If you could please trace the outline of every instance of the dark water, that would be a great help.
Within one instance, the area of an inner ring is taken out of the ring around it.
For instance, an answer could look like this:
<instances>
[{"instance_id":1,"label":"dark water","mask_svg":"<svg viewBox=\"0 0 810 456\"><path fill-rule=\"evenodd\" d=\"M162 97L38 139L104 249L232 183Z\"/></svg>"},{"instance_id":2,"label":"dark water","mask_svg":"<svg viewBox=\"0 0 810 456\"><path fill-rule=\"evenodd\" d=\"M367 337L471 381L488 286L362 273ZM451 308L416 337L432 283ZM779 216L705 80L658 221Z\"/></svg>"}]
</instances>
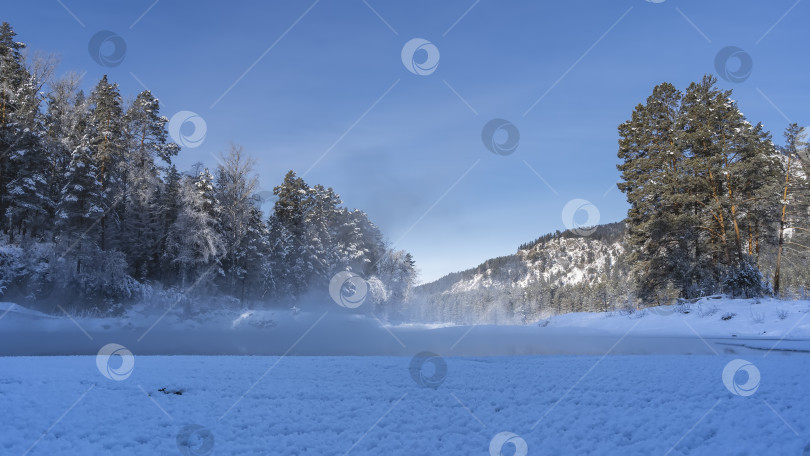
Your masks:
<instances>
[{"instance_id":1,"label":"dark water","mask_svg":"<svg viewBox=\"0 0 810 456\"><path fill-rule=\"evenodd\" d=\"M776 339L702 339L698 337L659 337L635 334L608 334L592 330L547 328L532 326L471 326L428 329L421 327L384 327L375 320L349 319L314 315L310 318L280 323L273 327L232 329L228 327L206 326L195 328L170 328L166 323L148 330L149 326L123 328L105 325L93 328L62 320L59 324L6 320L0 326L0 356L43 355L95 355L100 347L108 343L117 343L140 355L296 355L312 356L367 355L411 356L422 351L430 351L445 356L573 355L639 355L662 354L695 355L762 353L772 349L774 353L804 353L810 351L810 344L806 341L780 341Z\"/></svg>"}]
</instances>

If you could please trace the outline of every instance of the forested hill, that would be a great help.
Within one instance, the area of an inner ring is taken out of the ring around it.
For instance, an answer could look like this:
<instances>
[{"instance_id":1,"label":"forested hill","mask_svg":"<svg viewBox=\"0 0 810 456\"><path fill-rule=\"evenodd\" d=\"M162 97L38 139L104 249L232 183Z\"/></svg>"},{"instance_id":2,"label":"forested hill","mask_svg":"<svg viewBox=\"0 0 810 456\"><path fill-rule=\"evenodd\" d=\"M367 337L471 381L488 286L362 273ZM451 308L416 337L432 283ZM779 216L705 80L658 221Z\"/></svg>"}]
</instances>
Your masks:
<instances>
[{"instance_id":1,"label":"forested hill","mask_svg":"<svg viewBox=\"0 0 810 456\"><path fill-rule=\"evenodd\" d=\"M554 233L545 234L532 241L520 245L517 252L513 254L490 259L475 267L463 271L450 273L432 282L420 285L414 290L419 293L443 293L453 288L457 283L470 280L478 275L489 275L494 277L501 272L503 277L510 276L517 276L522 272L526 272L525 268L511 269L507 266L521 263L523 257L535 259L551 244L556 240L582 238L571 230L559 231ZM589 238L608 244L620 243L624 234L624 222L619 222L596 226L596 230Z\"/></svg>"},{"instance_id":2,"label":"forested hill","mask_svg":"<svg viewBox=\"0 0 810 456\"><path fill-rule=\"evenodd\" d=\"M628 270L625 260L625 226L624 221L597 226L588 237L569 230L544 235L531 242L521 245L515 254L491 259L474 268L450 274L430 283L415 288L413 301L408 307L409 317L416 320L439 321L446 320L462 323L492 322L497 323L533 321L549 314L586 310L604 310L625 305L631 292L626 281Z\"/></svg>"}]
</instances>

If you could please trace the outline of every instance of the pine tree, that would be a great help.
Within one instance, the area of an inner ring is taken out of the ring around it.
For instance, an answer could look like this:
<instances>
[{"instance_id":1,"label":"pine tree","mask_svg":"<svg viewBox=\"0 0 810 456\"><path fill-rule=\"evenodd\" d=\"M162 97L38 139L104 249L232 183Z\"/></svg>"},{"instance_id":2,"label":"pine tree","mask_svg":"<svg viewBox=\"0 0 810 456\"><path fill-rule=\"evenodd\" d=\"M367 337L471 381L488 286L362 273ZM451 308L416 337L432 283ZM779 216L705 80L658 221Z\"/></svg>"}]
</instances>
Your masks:
<instances>
[{"instance_id":1,"label":"pine tree","mask_svg":"<svg viewBox=\"0 0 810 456\"><path fill-rule=\"evenodd\" d=\"M660 303L670 297L673 286L680 296L690 297L720 290L728 277L738 277L757 269L761 242L765 242L772 219L769 215L774 204L774 184L779 168L770 137L760 124L752 127L730 98L731 92L717 89L715 77L705 76L701 81L690 85L682 96L669 83L657 86L646 104L637 107L631 120L621 125L619 157L624 161L619 165L623 180L619 187L626 195L631 206L627 217L628 240L638 296L644 301Z\"/></svg>"},{"instance_id":2,"label":"pine tree","mask_svg":"<svg viewBox=\"0 0 810 456\"><path fill-rule=\"evenodd\" d=\"M747 122L734 101L730 99L731 92L715 88L716 79L707 75L700 83L694 83L690 86L684 99L682 116L681 145L690 157L689 163L696 195L703 195L695 200L699 208L699 228L705 239L703 250L709 253L712 266L716 273L738 275L742 272L751 270L750 264L757 260L747 254L747 237L743 228L749 221L753 226L751 230L756 243L757 225L767 224L757 217L757 207L766 206L768 197L772 195L776 166L773 160L774 151L768 135L760 126L753 127Z\"/></svg>"},{"instance_id":3,"label":"pine tree","mask_svg":"<svg viewBox=\"0 0 810 456\"><path fill-rule=\"evenodd\" d=\"M360 262L356 270L362 275L369 276L376 273L375 267L386 254L386 248L382 234L377 226L369 220L368 216L365 212L358 210L352 210L349 214L350 223L358 227L359 238L356 240L361 256L354 260Z\"/></svg>"},{"instance_id":4,"label":"pine tree","mask_svg":"<svg viewBox=\"0 0 810 456\"><path fill-rule=\"evenodd\" d=\"M662 292L670 281L676 281L684 294L688 292L692 272L690 268L690 244L696 242L691 228L692 209L684 198L685 185L683 171L685 157L679 147L677 133L677 125L682 94L669 83L664 83L655 87L646 104L637 106L630 120L619 126L620 140L619 157L625 161L618 166L624 180L618 186L627 196L630 207L627 221L628 243L631 247L630 260L634 266L634 274L637 278L638 294L642 299L659 302Z\"/></svg>"},{"instance_id":5,"label":"pine tree","mask_svg":"<svg viewBox=\"0 0 810 456\"><path fill-rule=\"evenodd\" d=\"M780 149L784 160L783 183L781 191L781 200L779 205L777 254L773 280L773 291L775 295L779 296L781 290L783 253L786 241L785 231L794 227L800 230L807 230L808 208L810 201L807 196L807 169L802 169L802 153L807 151L806 133L804 128L792 123L785 131L785 146ZM801 249L808 249L805 245L797 244Z\"/></svg>"},{"instance_id":6,"label":"pine tree","mask_svg":"<svg viewBox=\"0 0 810 456\"><path fill-rule=\"evenodd\" d=\"M32 80L23 83L15 98L19 101L18 109L9 116L10 123L16 127L14 133L15 139L8 149L8 164L11 174L6 189L9 199L5 214L8 221L10 239L13 243L15 231L23 237L27 235L34 236L40 228L44 230L49 213L53 213L55 203L51 197L49 185L48 160L44 139L45 132L39 109L40 102Z\"/></svg>"},{"instance_id":7,"label":"pine tree","mask_svg":"<svg viewBox=\"0 0 810 456\"><path fill-rule=\"evenodd\" d=\"M86 112L85 100L82 92L78 90L79 78L74 74L69 74L64 78L53 82L47 95L47 103L45 115L46 132L43 141L48 161L47 166L48 196L57 206L61 197L61 193L66 183L64 171L68 168L72 153L80 144ZM54 217L56 207L48 214Z\"/></svg>"},{"instance_id":8,"label":"pine tree","mask_svg":"<svg viewBox=\"0 0 810 456\"><path fill-rule=\"evenodd\" d=\"M250 208L244 237L242 242L244 271L241 277L239 292L241 299L249 297L262 298L267 290L266 275L268 269L272 267L270 256L270 235L268 226L264 222L262 213L259 207L261 199L254 199L254 205Z\"/></svg>"},{"instance_id":9,"label":"pine tree","mask_svg":"<svg viewBox=\"0 0 810 456\"><path fill-rule=\"evenodd\" d=\"M26 45L15 41L16 34L7 22L0 24L0 219L3 231L10 234L12 242L15 232L24 236L33 232L53 209L53 201L48 195L46 178L45 153L42 142L43 125L39 108L41 101L38 94L38 83L26 68L21 51Z\"/></svg>"},{"instance_id":10,"label":"pine tree","mask_svg":"<svg viewBox=\"0 0 810 456\"><path fill-rule=\"evenodd\" d=\"M85 137L78 147L73 151L66 175L66 182L61 194L57 215L57 226L62 234L61 238L65 243L66 252L76 256L76 272L80 274L82 267L82 260L99 247L96 241L98 228L98 221L104 212L101 184L98 178L98 165Z\"/></svg>"},{"instance_id":11,"label":"pine tree","mask_svg":"<svg viewBox=\"0 0 810 456\"><path fill-rule=\"evenodd\" d=\"M777 157L776 148L771 140L770 134L766 132L761 124L752 126L746 122L741 131L742 141L739 148L740 156L736 168L739 195L741 199L740 225L743 231L742 235L747 261L754 263L757 267L761 267L761 256L762 246L772 246L775 242L773 223L773 214L778 211L780 182L782 175L782 167Z\"/></svg>"},{"instance_id":12,"label":"pine tree","mask_svg":"<svg viewBox=\"0 0 810 456\"><path fill-rule=\"evenodd\" d=\"M122 213L122 237L128 241L121 244L127 256L133 276L143 279L153 275L158 266L155 260L160 247L162 231L158 203L158 194L163 184L160 177L165 168L160 166L158 159L165 165L169 165L173 156L177 154L179 147L175 144L167 141L166 126L168 119L159 115L159 102L148 90L140 93L126 113L125 119L129 144L125 151L126 157L122 160L124 189L124 201Z\"/></svg>"},{"instance_id":13,"label":"pine tree","mask_svg":"<svg viewBox=\"0 0 810 456\"><path fill-rule=\"evenodd\" d=\"M310 198L309 209L306 214L304 222L307 228L306 233L306 250L312 269L309 281L311 286L319 283L324 285L328 283L333 274L340 270L344 269L340 263L339 247L336 242L336 230L342 219L342 215L345 210L340 207L341 201L340 196L335 193L332 188L325 188L319 184L310 189Z\"/></svg>"},{"instance_id":14,"label":"pine tree","mask_svg":"<svg viewBox=\"0 0 810 456\"><path fill-rule=\"evenodd\" d=\"M158 239L158 249L155 253L155 263L159 264L159 279L165 283L172 283L179 275L179 270L171 257L167 254L168 250L168 242L170 229L175 222L182 208L182 177L173 164L168 170L162 190L158 196L158 208L157 206L159 225L160 229Z\"/></svg>"},{"instance_id":15,"label":"pine tree","mask_svg":"<svg viewBox=\"0 0 810 456\"><path fill-rule=\"evenodd\" d=\"M96 86L88 99L90 110L87 128L85 135L98 167L98 178L101 190L103 213L100 220L99 246L103 251L114 246L123 209L123 200L126 194L125 185L125 166L127 142L121 97L116 84L109 83L105 74Z\"/></svg>"},{"instance_id":16,"label":"pine tree","mask_svg":"<svg viewBox=\"0 0 810 456\"><path fill-rule=\"evenodd\" d=\"M307 214L311 207L311 190L302 178L296 176L293 171L289 171L280 185L274 188L273 192L277 197L269 225L272 231L271 236L277 241L273 247L274 263L280 266L277 276L279 284L278 290L281 294L295 296L307 290L312 272L315 268L311 260L310 247L307 243L307 233L306 220Z\"/></svg>"},{"instance_id":17,"label":"pine tree","mask_svg":"<svg viewBox=\"0 0 810 456\"><path fill-rule=\"evenodd\" d=\"M19 107L18 97L20 89L28 78L23 63L21 51L25 46L23 43L15 41L16 34L7 22L3 22L0 26L0 226L5 233L8 228L5 217L6 209L9 203L8 184L15 177L10 162L11 151L17 141L20 127L14 119L14 115Z\"/></svg>"}]
</instances>

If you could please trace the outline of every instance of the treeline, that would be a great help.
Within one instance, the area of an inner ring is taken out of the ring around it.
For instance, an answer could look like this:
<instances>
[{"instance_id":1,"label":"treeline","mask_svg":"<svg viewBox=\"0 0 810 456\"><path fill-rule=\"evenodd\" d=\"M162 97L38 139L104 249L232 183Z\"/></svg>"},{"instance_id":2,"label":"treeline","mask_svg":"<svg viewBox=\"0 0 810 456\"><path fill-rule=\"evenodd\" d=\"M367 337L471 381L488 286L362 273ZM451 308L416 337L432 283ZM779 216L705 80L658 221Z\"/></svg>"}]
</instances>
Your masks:
<instances>
[{"instance_id":1,"label":"treeline","mask_svg":"<svg viewBox=\"0 0 810 456\"><path fill-rule=\"evenodd\" d=\"M329 279L338 271L350 270L370 279L373 300L380 303L406 299L416 274L413 260L408 253L388 251L378 228L361 211L344 208L339 196L330 188L308 185L291 171L273 191L277 198L270 216L263 215L254 163L239 146L232 146L213 172L199 165L183 174L171 162L181 148L167 138L167 118L161 115L159 100L145 90L130 103L124 102L116 84L103 77L88 95L79 89L79 77L52 78L55 62L49 58L26 59L9 23L0 24L0 258L0 295L38 302L50 298L79 303L85 308L108 311L128 299L140 297L151 290L174 289L180 294L227 295L243 300L288 302L314 290L327 297Z\"/></svg>"},{"instance_id":2,"label":"treeline","mask_svg":"<svg viewBox=\"0 0 810 456\"><path fill-rule=\"evenodd\" d=\"M634 279L634 293L646 303L667 303L678 297L690 298L719 292L742 296L756 296L771 292L778 295L784 290L786 262L807 265L808 203L808 159L803 127L793 124L786 128L784 147L775 146L763 125L749 123L731 98L731 92L718 89L715 77L705 76L702 81L693 83L683 93L667 82L656 86L645 104L637 105L630 120L619 126L620 187L630 204L627 220L629 257Z\"/></svg>"},{"instance_id":3,"label":"treeline","mask_svg":"<svg viewBox=\"0 0 810 456\"><path fill-rule=\"evenodd\" d=\"M625 224L621 222L616 222L600 225L593 227L593 232L587 236L589 239L601 241L607 243L620 242L625 233ZM522 244L518 247L518 250L524 250L528 251L542 248L550 241L556 239L572 239L584 237L583 235L574 231L568 230L560 231L558 230L553 233L546 234L539 237L533 241Z\"/></svg>"}]
</instances>

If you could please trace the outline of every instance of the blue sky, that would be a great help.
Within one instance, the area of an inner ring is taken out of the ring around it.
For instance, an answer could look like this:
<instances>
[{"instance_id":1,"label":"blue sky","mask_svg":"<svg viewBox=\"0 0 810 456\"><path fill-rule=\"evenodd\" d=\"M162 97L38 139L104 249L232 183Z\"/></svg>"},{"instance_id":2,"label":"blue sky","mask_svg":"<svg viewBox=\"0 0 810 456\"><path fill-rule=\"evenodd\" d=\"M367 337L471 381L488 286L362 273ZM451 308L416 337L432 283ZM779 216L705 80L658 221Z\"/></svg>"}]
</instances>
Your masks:
<instances>
[{"instance_id":1,"label":"blue sky","mask_svg":"<svg viewBox=\"0 0 810 456\"><path fill-rule=\"evenodd\" d=\"M706 73L716 74L715 57L726 46L737 46L751 57L751 74L740 83L722 80L751 122L762 121L780 144L788 120L808 125L810 63L805 55L810 38L810 4L790 0L748 1L624 0L530 2L482 0L385 2L380 0L264 1L205 2L172 0L116 1L41 1L4 3L1 20L8 20L31 49L61 54L60 72L86 72L82 86L89 90L104 73L120 84L123 95L133 97L146 86L161 100L164 116L190 110L206 121L206 136L197 148L184 148L175 162L184 170L199 161L215 167L213 155L238 142L256 159L262 189L272 189L291 168L310 182L334 187L347 205L365 210L395 246L413 252L424 282L514 251L519 244L564 227L563 209L571 199L587 200L598 209L600 223L622 220L628 206L617 188L617 127L659 82L668 81L681 88ZM520 142L514 153L500 156L487 150L480 137L485 124L496 117L508 120L520 131ZM439 64L430 75L411 74L400 59L404 44L415 37L429 41L439 50ZM103 29L115 33L127 43L124 60L115 67L100 66L87 51L92 36ZM725 68L736 73L740 61L732 59ZM574 219L580 224L588 213L582 209ZM181 131L186 135L194 128L187 123Z\"/></svg>"}]
</instances>

